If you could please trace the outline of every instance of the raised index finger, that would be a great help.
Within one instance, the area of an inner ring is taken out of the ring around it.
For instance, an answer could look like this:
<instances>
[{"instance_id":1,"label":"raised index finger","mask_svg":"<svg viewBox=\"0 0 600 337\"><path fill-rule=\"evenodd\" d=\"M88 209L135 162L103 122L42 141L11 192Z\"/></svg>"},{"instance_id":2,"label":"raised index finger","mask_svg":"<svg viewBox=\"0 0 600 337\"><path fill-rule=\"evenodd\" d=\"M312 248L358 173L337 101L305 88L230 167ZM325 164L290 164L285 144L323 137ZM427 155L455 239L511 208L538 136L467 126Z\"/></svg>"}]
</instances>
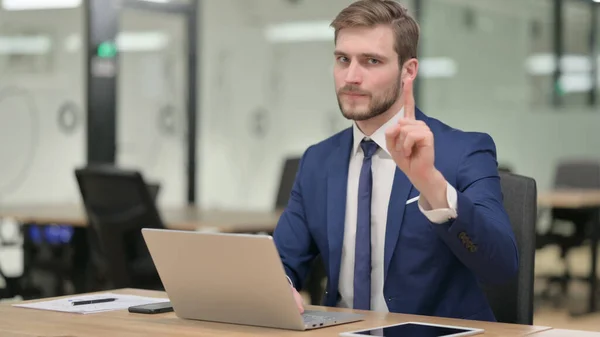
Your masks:
<instances>
[{"instance_id":1,"label":"raised index finger","mask_svg":"<svg viewBox=\"0 0 600 337\"><path fill-rule=\"evenodd\" d=\"M408 78L404 82L403 92L404 110L404 118L409 119L415 120L415 105L413 93L413 79Z\"/></svg>"}]
</instances>

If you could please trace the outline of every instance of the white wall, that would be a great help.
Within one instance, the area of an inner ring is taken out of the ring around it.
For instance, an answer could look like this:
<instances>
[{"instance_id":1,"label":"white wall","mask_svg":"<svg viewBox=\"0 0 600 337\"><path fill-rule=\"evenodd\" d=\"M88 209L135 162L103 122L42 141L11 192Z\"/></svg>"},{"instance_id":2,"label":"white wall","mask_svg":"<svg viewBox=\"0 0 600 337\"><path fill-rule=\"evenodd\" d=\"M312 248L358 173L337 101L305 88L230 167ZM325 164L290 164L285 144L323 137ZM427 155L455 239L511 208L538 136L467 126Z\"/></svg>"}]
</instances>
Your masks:
<instances>
[{"instance_id":1,"label":"white wall","mask_svg":"<svg viewBox=\"0 0 600 337\"><path fill-rule=\"evenodd\" d=\"M274 22L314 20L331 20L350 0L327 1L305 0L293 5L284 0L205 0L201 11L202 33L202 62L200 122L199 179L198 189L202 207L269 209L273 207L281 164L285 155L300 155L306 147L349 125L340 115L334 95L331 70L333 42L305 42L289 44L269 44L261 33L261 27ZM569 105L557 112L549 104L549 77L532 77L525 73L526 58L533 53L551 53L550 0L511 0L499 2L490 0L430 0L422 11L428 23L423 28L421 57L450 57L457 63L458 71L454 77L445 79L423 79L424 91L419 106L427 113L461 129L488 132L496 139L500 162L510 164L517 172L535 177L541 189L549 188L555 162L566 156L598 156L596 149L600 139L593 131L600 120L600 115L585 108L580 99L569 98ZM586 25L585 9L568 3L567 52L581 52L581 47L571 35L580 35ZM269 124L266 134L260 138L252 133L252 111L258 107L265 107L269 112ZM474 7L476 17L474 29L465 29L463 18L464 6ZM534 41L529 34L532 19L541 20L541 37Z\"/></svg>"}]
</instances>

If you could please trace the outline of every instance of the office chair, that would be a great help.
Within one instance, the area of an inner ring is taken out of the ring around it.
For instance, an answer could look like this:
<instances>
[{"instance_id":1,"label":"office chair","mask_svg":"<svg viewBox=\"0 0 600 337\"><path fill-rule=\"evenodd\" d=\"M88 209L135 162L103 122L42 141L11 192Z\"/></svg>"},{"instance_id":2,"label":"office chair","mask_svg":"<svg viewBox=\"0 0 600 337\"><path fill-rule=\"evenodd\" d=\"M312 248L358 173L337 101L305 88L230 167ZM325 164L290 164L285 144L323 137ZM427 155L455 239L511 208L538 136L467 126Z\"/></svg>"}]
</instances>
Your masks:
<instances>
[{"instance_id":1,"label":"office chair","mask_svg":"<svg viewBox=\"0 0 600 337\"><path fill-rule=\"evenodd\" d=\"M92 258L108 279L108 287L113 288L133 287L147 289L162 289L162 284L141 233L141 228L165 228L155 204L155 199L158 188L154 186L148 186L139 172L120 169L108 166L92 166L76 169L75 172L89 224L90 244Z\"/></svg>"},{"instance_id":2,"label":"office chair","mask_svg":"<svg viewBox=\"0 0 600 337\"><path fill-rule=\"evenodd\" d=\"M559 306L561 298L565 299L567 295L569 282L574 279L570 274L567 256L572 249L583 245L585 241L589 236L589 223L595 213L595 209L571 209L554 207L550 209L551 221L548 231L544 233L538 233L536 248L540 249L547 246L554 245L559 246L561 258L566 271L561 275L548 275L539 277L548 281L548 286L542 293L540 298L551 299L550 290L552 284L557 284L561 287L559 297L554 299L555 305ZM562 162L557 166L554 185L556 189L595 189L600 188L600 163L596 161L584 160L567 160ZM572 233L561 233L561 223L567 222L574 226ZM586 277L581 280L589 281Z\"/></svg>"},{"instance_id":3,"label":"office chair","mask_svg":"<svg viewBox=\"0 0 600 337\"><path fill-rule=\"evenodd\" d=\"M519 256L518 276L510 282L502 285L483 286L492 309L498 322L532 325L533 320L534 271L535 247L535 231L537 215L537 189L535 180L531 178L506 172L500 172L501 186L504 199L503 203L510 220L517 244Z\"/></svg>"},{"instance_id":4,"label":"office chair","mask_svg":"<svg viewBox=\"0 0 600 337\"><path fill-rule=\"evenodd\" d=\"M287 206L293 187L300 162L301 157L290 157L285 160L282 170L275 204L275 209L283 209Z\"/></svg>"},{"instance_id":5,"label":"office chair","mask_svg":"<svg viewBox=\"0 0 600 337\"><path fill-rule=\"evenodd\" d=\"M514 173L514 171L511 165L507 164L499 164L498 167L498 171L501 172Z\"/></svg>"},{"instance_id":6,"label":"office chair","mask_svg":"<svg viewBox=\"0 0 600 337\"><path fill-rule=\"evenodd\" d=\"M326 274L324 264L320 255L319 255L313 260L311 269L305 281L304 289L309 293L311 304L316 305L321 305L324 297ZM301 157L290 157L285 160L283 167L275 204L275 209L283 209L287 206L293 187L300 162Z\"/></svg>"}]
</instances>

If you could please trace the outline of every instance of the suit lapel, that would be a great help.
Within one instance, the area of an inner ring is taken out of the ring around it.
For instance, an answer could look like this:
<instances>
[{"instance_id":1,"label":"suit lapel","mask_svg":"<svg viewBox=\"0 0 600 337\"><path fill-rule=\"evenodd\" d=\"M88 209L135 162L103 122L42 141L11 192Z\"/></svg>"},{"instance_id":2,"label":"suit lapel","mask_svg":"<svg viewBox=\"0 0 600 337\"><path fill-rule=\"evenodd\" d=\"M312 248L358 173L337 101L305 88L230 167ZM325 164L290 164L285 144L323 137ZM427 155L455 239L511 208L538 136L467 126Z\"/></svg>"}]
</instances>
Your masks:
<instances>
[{"instance_id":1,"label":"suit lapel","mask_svg":"<svg viewBox=\"0 0 600 337\"><path fill-rule=\"evenodd\" d=\"M339 146L333 150L328 164L327 179L327 228L329 248L330 263L329 265L331 278L331 283L337 285L338 283L341 260L345 222L347 185L349 161L352 145L352 128L341 134Z\"/></svg>"},{"instance_id":2,"label":"suit lapel","mask_svg":"<svg viewBox=\"0 0 600 337\"><path fill-rule=\"evenodd\" d=\"M393 185L388 208L384 253L384 280L387 279L387 276L391 260L396 247L403 221L405 206L412 189L412 185L407 177L400 169L396 167Z\"/></svg>"}]
</instances>

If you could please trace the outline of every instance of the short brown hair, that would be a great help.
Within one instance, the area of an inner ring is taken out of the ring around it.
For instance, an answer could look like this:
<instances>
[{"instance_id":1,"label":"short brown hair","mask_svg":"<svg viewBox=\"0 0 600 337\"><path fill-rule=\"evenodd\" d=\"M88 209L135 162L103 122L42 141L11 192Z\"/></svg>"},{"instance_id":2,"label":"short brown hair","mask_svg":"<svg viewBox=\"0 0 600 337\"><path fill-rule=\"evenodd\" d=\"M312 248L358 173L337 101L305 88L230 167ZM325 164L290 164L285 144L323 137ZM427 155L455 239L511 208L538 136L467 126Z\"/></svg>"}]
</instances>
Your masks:
<instances>
[{"instance_id":1,"label":"short brown hair","mask_svg":"<svg viewBox=\"0 0 600 337\"><path fill-rule=\"evenodd\" d=\"M330 26L335 29L335 39L337 42L337 37L340 30L344 28L355 27L373 27L377 25L390 25L393 30L395 38L395 50L398 55L400 67L409 59L417 57L418 46L420 31L419 25L408 13L407 9L399 3L393 0L360 0L353 3L341 11L333 21Z\"/></svg>"}]
</instances>

